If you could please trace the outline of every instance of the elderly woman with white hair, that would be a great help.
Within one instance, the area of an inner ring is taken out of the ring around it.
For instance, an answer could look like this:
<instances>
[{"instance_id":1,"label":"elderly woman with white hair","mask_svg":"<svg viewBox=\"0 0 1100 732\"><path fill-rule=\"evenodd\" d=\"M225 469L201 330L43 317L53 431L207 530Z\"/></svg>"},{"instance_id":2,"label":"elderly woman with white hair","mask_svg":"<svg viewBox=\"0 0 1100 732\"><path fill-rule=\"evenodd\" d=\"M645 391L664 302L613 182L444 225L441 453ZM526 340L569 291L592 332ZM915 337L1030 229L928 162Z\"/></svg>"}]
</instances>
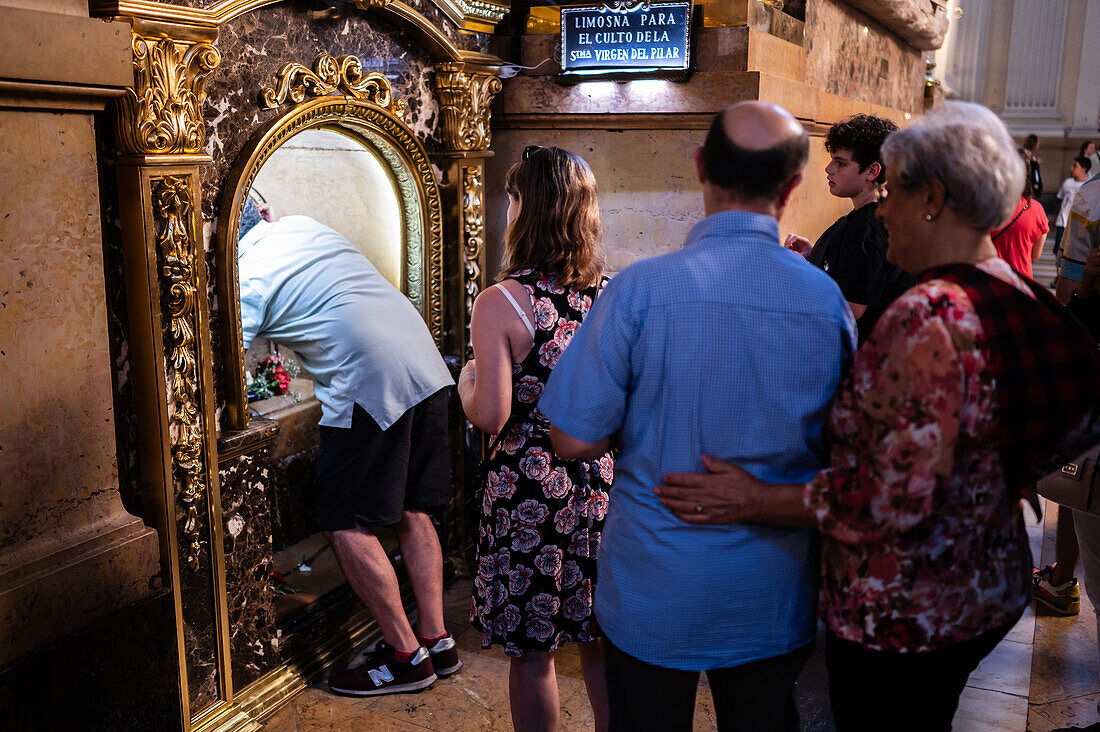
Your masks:
<instances>
[{"instance_id":1,"label":"elderly woman with white hair","mask_svg":"<svg viewBox=\"0 0 1100 732\"><path fill-rule=\"evenodd\" d=\"M1097 363L1088 334L1038 285L1017 275L998 255L989 235L1011 217L1025 174L1007 130L991 112L975 104L950 103L888 137L883 147L888 195L877 213L889 232L887 259L918 275L918 284L889 306L860 350L834 401L826 428L832 464L806 485L767 485L735 465L738 455L703 457L708 474L668 474L656 490L665 506L689 523L764 523L816 525L821 531L822 585L820 614L827 627L826 659L838 730L882 729L885 720L895 730L948 730L969 674L1015 624L1031 597L1031 557L1022 518L1021 498L1033 499L1034 468L1056 456L1055 445L1078 427L1097 396Z\"/></svg>"}]
</instances>

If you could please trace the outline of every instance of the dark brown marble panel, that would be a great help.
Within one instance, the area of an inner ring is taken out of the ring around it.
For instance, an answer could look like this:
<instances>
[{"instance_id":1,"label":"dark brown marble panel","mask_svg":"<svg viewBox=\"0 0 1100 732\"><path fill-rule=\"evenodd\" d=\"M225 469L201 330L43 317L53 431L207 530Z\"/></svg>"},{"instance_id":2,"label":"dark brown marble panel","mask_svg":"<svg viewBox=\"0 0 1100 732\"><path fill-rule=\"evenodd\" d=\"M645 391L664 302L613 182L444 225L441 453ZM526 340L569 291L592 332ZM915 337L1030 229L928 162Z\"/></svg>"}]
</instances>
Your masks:
<instances>
[{"instance_id":1,"label":"dark brown marble panel","mask_svg":"<svg viewBox=\"0 0 1100 732\"><path fill-rule=\"evenodd\" d=\"M180 541L178 557L186 663L190 707L192 715L197 714L220 699L219 680L216 652L217 643L216 606L213 588L208 533L208 527L203 527L204 542L198 568L194 570L187 564L184 526L187 515L179 508L182 504L177 495L177 530ZM200 512L205 517L205 504Z\"/></svg>"},{"instance_id":2,"label":"dark brown marble panel","mask_svg":"<svg viewBox=\"0 0 1100 732\"><path fill-rule=\"evenodd\" d=\"M850 98L896 108L915 115L920 111L923 92L924 64L921 53L863 13L854 9L842 0L808 0L806 7L805 47L808 52L806 84L827 92Z\"/></svg>"},{"instance_id":3,"label":"dark brown marble panel","mask_svg":"<svg viewBox=\"0 0 1100 732\"><path fill-rule=\"evenodd\" d=\"M277 666L282 660L277 638L277 631L274 612L275 596L271 579L272 568L272 477L269 463L270 447L264 447L257 452L236 458L221 466L220 477L223 517L227 599L231 632L230 643L234 689L242 688Z\"/></svg>"},{"instance_id":4,"label":"dark brown marble panel","mask_svg":"<svg viewBox=\"0 0 1100 732\"><path fill-rule=\"evenodd\" d=\"M315 494L314 479L318 450L317 445L300 452L278 459L273 466L273 488L275 499L272 531L274 551L280 551L318 532L318 527L315 516Z\"/></svg>"}]
</instances>

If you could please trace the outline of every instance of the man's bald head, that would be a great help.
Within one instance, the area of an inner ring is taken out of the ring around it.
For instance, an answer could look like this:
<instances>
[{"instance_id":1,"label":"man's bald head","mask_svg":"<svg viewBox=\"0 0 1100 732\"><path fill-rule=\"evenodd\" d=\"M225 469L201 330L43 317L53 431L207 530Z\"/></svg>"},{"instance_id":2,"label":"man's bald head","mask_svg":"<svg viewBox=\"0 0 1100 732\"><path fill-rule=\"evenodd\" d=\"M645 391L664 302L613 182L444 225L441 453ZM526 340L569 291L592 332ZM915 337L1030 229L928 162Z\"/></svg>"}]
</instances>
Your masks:
<instances>
[{"instance_id":1,"label":"man's bald head","mask_svg":"<svg viewBox=\"0 0 1100 732\"><path fill-rule=\"evenodd\" d=\"M724 190L728 195L741 200L775 200L783 189L804 167L809 153L809 138L801 124L786 110L774 104L758 101L746 101L732 105L715 117L703 147L703 166L707 182Z\"/></svg>"}]
</instances>

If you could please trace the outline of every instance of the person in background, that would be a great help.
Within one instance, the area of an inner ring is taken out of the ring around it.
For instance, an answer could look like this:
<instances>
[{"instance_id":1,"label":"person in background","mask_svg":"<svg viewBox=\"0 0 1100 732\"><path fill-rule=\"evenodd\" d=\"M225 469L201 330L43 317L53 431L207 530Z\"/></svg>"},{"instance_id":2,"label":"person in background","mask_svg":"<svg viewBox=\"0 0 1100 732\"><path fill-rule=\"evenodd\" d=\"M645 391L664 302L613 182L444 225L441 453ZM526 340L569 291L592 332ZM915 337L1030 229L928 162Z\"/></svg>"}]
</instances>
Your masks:
<instances>
[{"instance_id":1,"label":"person in background","mask_svg":"<svg viewBox=\"0 0 1100 732\"><path fill-rule=\"evenodd\" d=\"M241 215L237 250L242 327L246 349L255 337L265 337L291 348L314 378L315 394L321 403L320 440L315 479L317 522L330 541L348 581L383 631L383 640L356 658L349 667L332 670L329 687L338 693L366 696L421 690L462 666L452 636L445 630L442 605L443 567L440 543L428 512L443 508L451 499L450 452L448 446L448 404L453 380L420 313L344 236L305 215L276 218L266 206L263 215L247 201ZM374 530L383 526L395 529L417 602L418 618L415 631L404 610L395 571Z\"/></svg>"},{"instance_id":2,"label":"person in background","mask_svg":"<svg viewBox=\"0 0 1100 732\"><path fill-rule=\"evenodd\" d=\"M881 144L898 127L891 120L860 113L834 125L827 132L825 145L832 158L825 170L831 195L851 200L853 211L837 220L812 245L807 238L792 234L787 237L785 246L807 257L810 262L821 268L837 282L857 321L860 342L865 341L880 316L892 301L915 283L913 277L886 260L887 234L876 216L885 175L881 157Z\"/></svg>"},{"instance_id":3,"label":"person in background","mask_svg":"<svg viewBox=\"0 0 1100 732\"><path fill-rule=\"evenodd\" d=\"M1029 181L1031 162L1026 155L1020 154L1025 175L1025 181L1015 209L1005 224L991 234L992 241L999 256L1006 261L1018 273L1030 279L1033 275L1032 264L1040 258L1049 228L1048 220L1044 209L1032 196L1033 189ZM1015 167L1021 167L1018 161Z\"/></svg>"},{"instance_id":4,"label":"person in background","mask_svg":"<svg viewBox=\"0 0 1100 732\"><path fill-rule=\"evenodd\" d=\"M1032 199L1039 199L1043 191L1043 186L1040 169L1041 161L1037 154L1040 144L1038 136L1034 134L1029 134L1025 140L1023 147L1024 153L1026 158L1030 164L1028 180Z\"/></svg>"},{"instance_id":5,"label":"person in background","mask_svg":"<svg viewBox=\"0 0 1100 732\"><path fill-rule=\"evenodd\" d=\"M1082 278L1084 265L1089 253L1097 244L1097 228L1100 224L1100 176L1094 176L1081 185L1070 209L1067 241L1063 251L1063 259L1058 281L1057 292L1058 300L1067 304L1073 292Z\"/></svg>"},{"instance_id":6,"label":"person in background","mask_svg":"<svg viewBox=\"0 0 1100 732\"><path fill-rule=\"evenodd\" d=\"M892 304L859 352L832 405L827 428L832 464L807 482L782 486L758 477L752 460L747 470L718 458L704 457L707 474L668 474L654 490L664 505L689 526L710 525L731 531L744 524L818 527L822 538L822 618L827 626L826 657L832 706L839 732L889 729L901 732L947 732L970 673L1016 623L1031 598L1031 558L1021 510L1021 498L1037 509L1035 474L1059 456L1057 445L1078 429L1100 395L1097 357L1092 340L1044 288L1016 273L997 253L989 234L1008 218L1026 181L1013 143L1000 119L977 104L948 102L890 137L883 147L889 194L878 211L889 233L889 259L918 275L918 284ZM730 430L729 419L714 429Z\"/></svg>"},{"instance_id":7,"label":"person in background","mask_svg":"<svg viewBox=\"0 0 1100 732\"><path fill-rule=\"evenodd\" d=\"M1061 241L1076 194L1082 184L1088 179L1092 164L1089 158L1082 156L1077 156L1071 165L1070 176L1064 180L1057 197L1061 202L1056 220L1054 253L1057 266L1061 267Z\"/></svg>"},{"instance_id":8,"label":"person in background","mask_svg":"<svg viewBox=\"0 0 1100 732\"><path fill-rule=\"evenodd\" d=\"M607 730L607 703L602 651L592 613L596 560L615 465L608 451L587 461L565 461L552 452L548 421L540 410L540 395L548 378L602 288L601 230L595 177L583 158L560 148L531 146L507 173L505 186L509 199L504 266L498 282L475 300L470 326L474 355L462 371L457 388L469 420L486 433L499 435L484 467L471 624L481 632L483 648L499 643L510 659L509 698L515 730L556 730L560 712L554 653L565 644L576 643L597 731Z\"/></svg>"},{"instance_id":9,"label":"person in background","mask_svg":"<svg viewBox=\"0 0 1100 732\"><path fill-rule=\"evenodd\" d=\"M1093 178L1100 174L1100 155L1094 142L1090 140L1082 143L1078 156L1089 158L1091 162L1090 174Z\"/></svg>"},{"instance_id":10,"label":"person in background","mask_svg":"<svg viewBox=\"0 0 1100 732\"><path fill-rule=\"evenodd\" d=\"M793 694L795 680L809 658L816 629L816 532L807 528L754 525L686 526L660 506L651 488L665 471L701 469L700 452L746 460L757 473L770 481L806 480L823 466L822 420L855 346L855 322L839 288L826 274L780 244L778 220L802 176L810 141L801 123L779 106L756 101L737 103L717 115L695 160L707 216L692 228L682 249L629 265L610 282L556 367L539 404L552 425L551 438L558 456L591 459L604 453L615 439L621 446L598 563L595 612L604 633L612 730L691 730L699 672L706 672L720 730L797 731L799 724Z\"/></svg>"}]
</instances>

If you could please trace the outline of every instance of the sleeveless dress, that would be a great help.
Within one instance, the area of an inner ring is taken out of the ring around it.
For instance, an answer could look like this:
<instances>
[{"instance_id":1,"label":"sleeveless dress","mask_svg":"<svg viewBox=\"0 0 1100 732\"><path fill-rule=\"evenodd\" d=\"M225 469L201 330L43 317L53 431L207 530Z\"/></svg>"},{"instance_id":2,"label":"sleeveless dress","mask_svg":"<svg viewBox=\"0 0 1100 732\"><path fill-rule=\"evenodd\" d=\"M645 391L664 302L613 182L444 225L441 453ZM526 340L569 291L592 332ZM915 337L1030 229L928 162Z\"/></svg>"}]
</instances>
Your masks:
<instances>
[{"instance_id":1,"label":"sleeveless dress","mask_svg":"<svg viewBox=\"0 0 1100 732\"><path fill-rule=\"evenodd\" d=\"M551 371L600 291L601 284L581 291L568 289L528 271L513 276L529 294L534 312L534 346L522 362L513 366L511 415L505 434L485 465L477 546L477 565L470 623L482 632L482 646L503 645L507 655L515 657L532 650L551 652L565 643L594 640L592 611L596 573L595 560L608 503L608 490L613 479L613 460L609 453L592 462L559 460L553 453L549 435L549 423L536 406Z\"/></svg>"}]
</instances>

